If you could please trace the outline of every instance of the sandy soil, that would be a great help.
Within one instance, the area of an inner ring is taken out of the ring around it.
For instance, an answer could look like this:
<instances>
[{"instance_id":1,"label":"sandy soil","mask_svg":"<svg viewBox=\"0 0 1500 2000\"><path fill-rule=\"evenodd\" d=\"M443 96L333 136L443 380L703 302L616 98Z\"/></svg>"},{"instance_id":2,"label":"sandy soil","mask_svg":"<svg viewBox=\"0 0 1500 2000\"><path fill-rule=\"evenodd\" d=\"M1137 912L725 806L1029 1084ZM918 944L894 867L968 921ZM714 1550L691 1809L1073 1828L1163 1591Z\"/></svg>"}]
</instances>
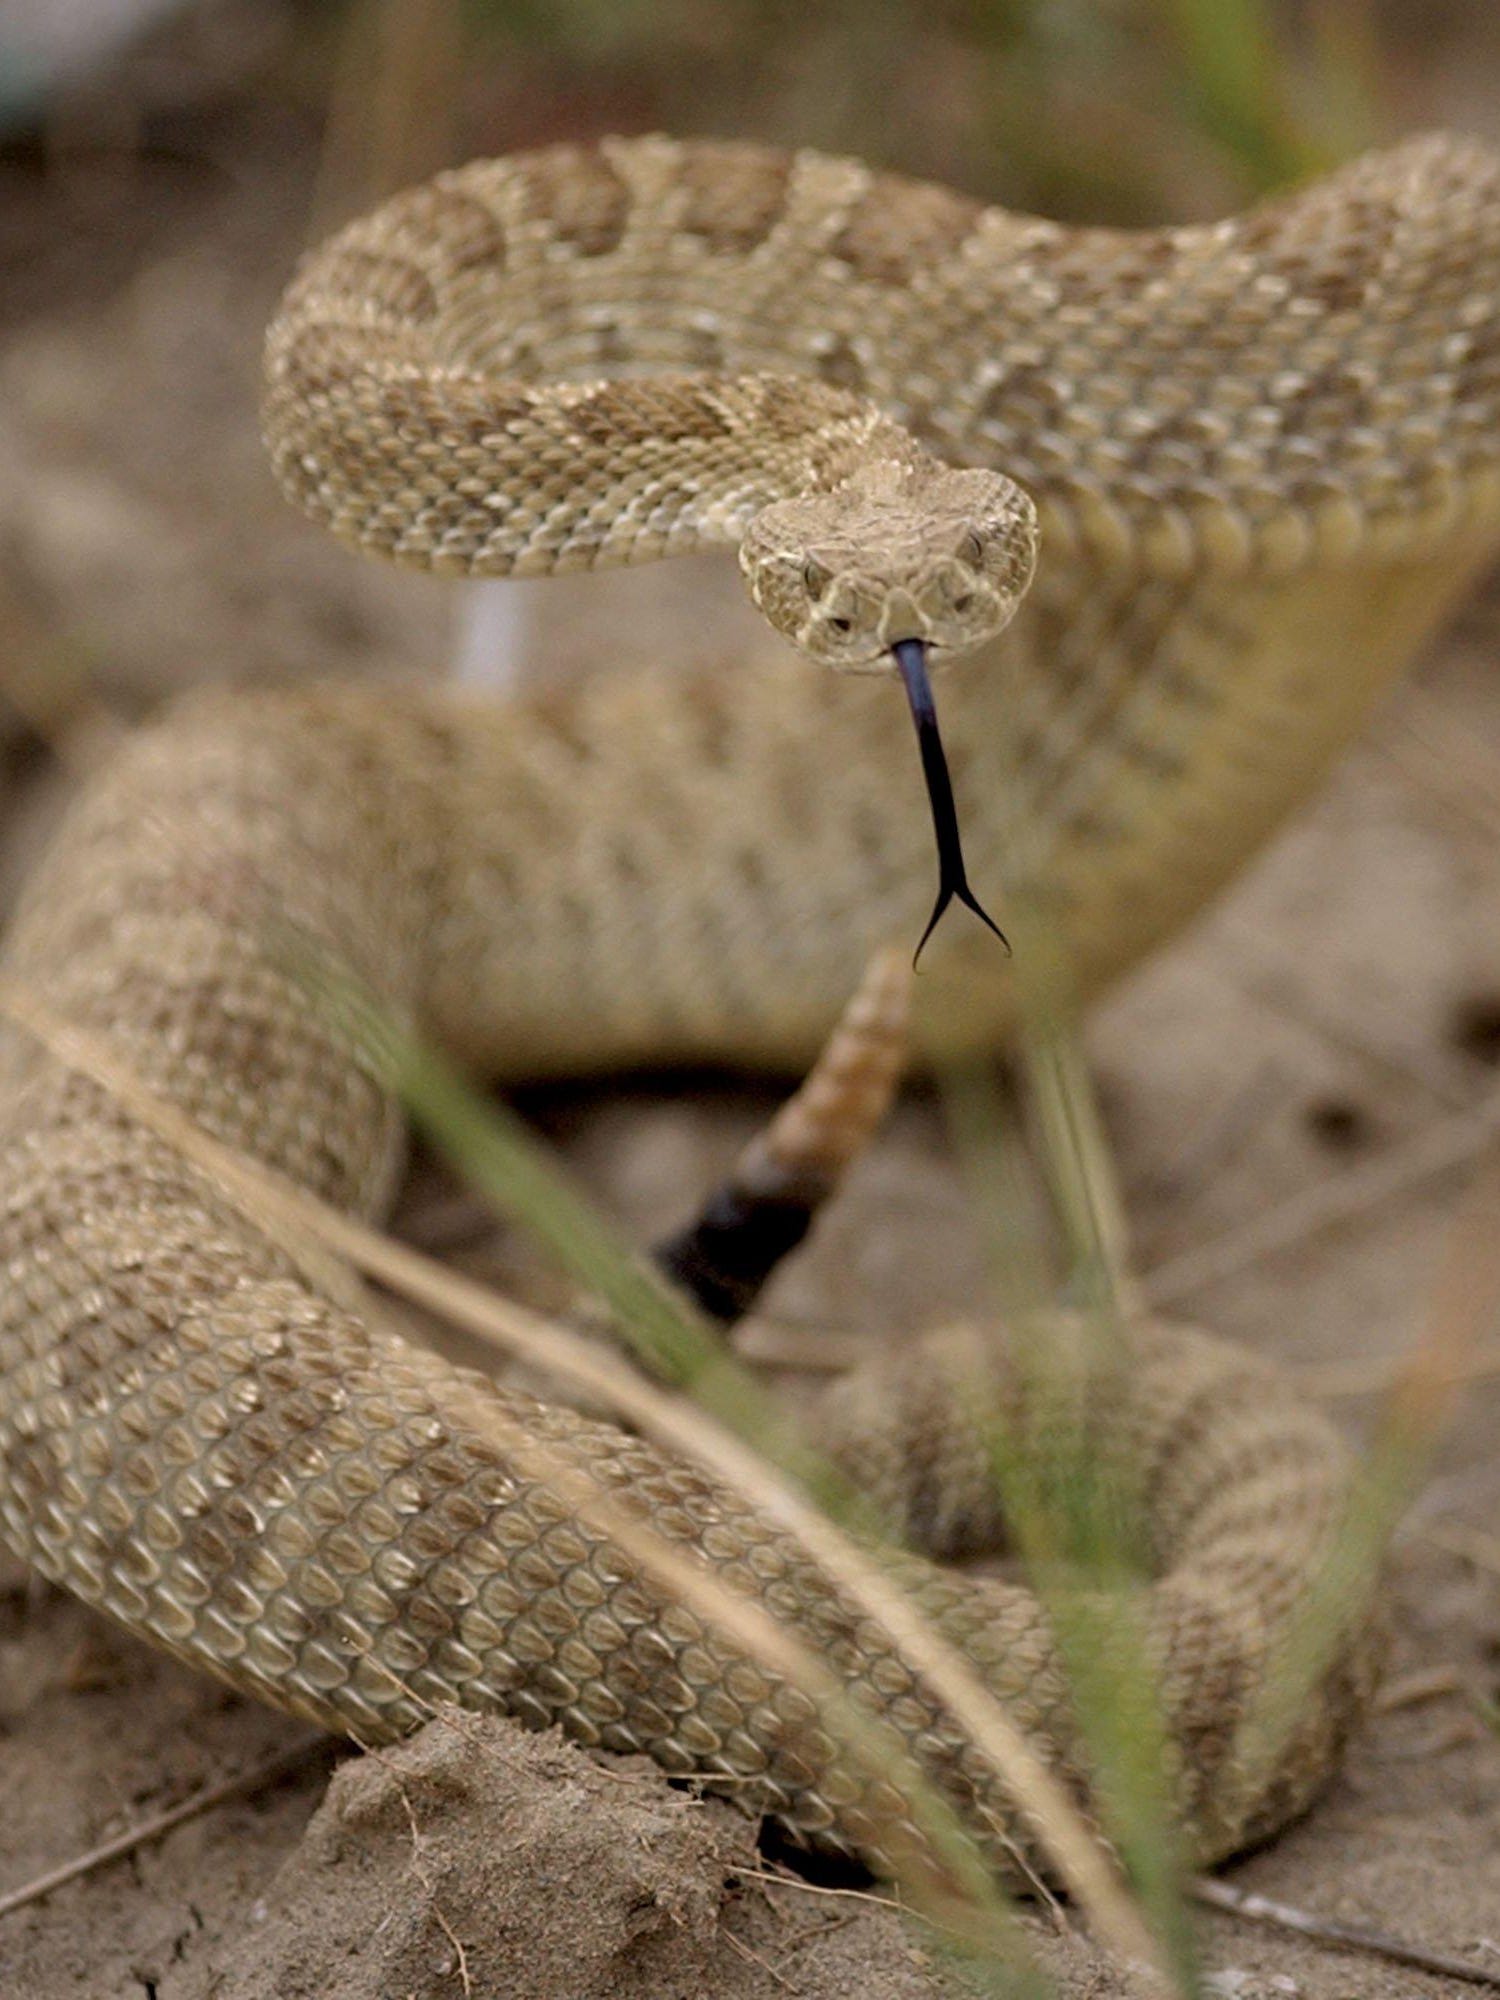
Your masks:
<instances>
[{"instance_id":1,"label":"sandy soil","mask_svg":"<svg viewBox=\"0 0 1500 2000\"><path fill-rule=\"evenodd\" d=\"M1357 1433L1382 1361L1412 1337L1500 1058L1500 675L1500 605L1470 609L1302 817L1205 921L1098 1009L1091 1041L1143 1269L1165 1303L1307 1371ZM7 897L71 781L54 748L86 764L115 725L202 678L413 670L451 657L455 598L437 587L356 564L281 510L262 471L252 417L257 334L294 248L310 172L303 133L269 115L220 159L209 133L193 163L144 167L149 185L123 195L82 163L46 187L26 160L0 161L0 625L5 680L32 714L0 713L0 885ZM365 1761L316 1745L289 1774L0 1921L0 1993L130 2000L383 2000L515 1995L919 1996L938 1990L932 1945L881 1908L777 1874L735 1813L505 1726L440 1720L397 1756ZM1234 1881L1346 1920L1378 1923L1500 1971L1500 1742L1475 1703L1500 1687L1500 1374L1476 1379L1397 1551L1391 1696L1308 1822L1232 1872ZM68 1601L9 1567L0 1576L0 1893L212 1782L297 1743L298 1729L112 1634ZM769 1301L776 1323L898 1329L971 1307L980 1280L976 1232L930 1104L915 1096ZM610 1093L559 1093L528 1106L629 1227L644 1236L679 1218L772 1100L761 1090L665 1084ZM1448 1983L1214 1917L1204 1934L1225 1995L1340 2000L1460 1992ZM590 584L566 607L525 595L531 656L566 666L610 631L616 668L671 626L700 622L723 580L678 574L646 621L640 578ZM429 1173L408 1197L406 1226L486 1270L514 1261ZM1070 1993L1101 1998L1120 1990L1082 1938L1036 1919L1038 1948ZM1348 1185L1348 1214L1319 1226L1308 1203ZM1244 1239L1245 1226L1290 1204L1278 1239Z\"/></svg>"}]
</instances>

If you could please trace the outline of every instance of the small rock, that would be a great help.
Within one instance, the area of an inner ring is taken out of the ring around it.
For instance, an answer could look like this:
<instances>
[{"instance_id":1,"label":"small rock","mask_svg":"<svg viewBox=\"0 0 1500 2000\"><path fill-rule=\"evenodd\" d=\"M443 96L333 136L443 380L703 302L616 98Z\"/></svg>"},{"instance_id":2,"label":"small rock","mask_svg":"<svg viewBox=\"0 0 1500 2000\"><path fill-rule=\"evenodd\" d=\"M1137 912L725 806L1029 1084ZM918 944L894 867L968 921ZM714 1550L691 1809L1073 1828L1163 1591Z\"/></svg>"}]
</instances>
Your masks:
<instances>
[{"instance_id":1,"label":"small rock","mask_svg":"<svg viewBox=\"0 0 1500 2000\"><path fill-rule=\"evenodd\" d=\"M1295 1980L1286 1975L1245 1968L1230 1968L1209 1974L1205 1980L1205 1990L1217 2000L1300 2000L1301 1989Z\"/></svg>"}]
</instances>

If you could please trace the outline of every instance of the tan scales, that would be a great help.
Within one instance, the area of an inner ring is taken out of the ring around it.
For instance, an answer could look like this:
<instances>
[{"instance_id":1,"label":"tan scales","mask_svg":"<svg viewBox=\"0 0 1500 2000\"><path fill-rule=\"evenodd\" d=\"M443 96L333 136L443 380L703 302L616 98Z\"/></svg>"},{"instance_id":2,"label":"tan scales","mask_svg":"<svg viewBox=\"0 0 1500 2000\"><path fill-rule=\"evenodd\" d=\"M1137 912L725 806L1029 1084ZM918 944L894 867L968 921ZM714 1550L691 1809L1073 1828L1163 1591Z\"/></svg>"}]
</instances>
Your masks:
<instances>
[{"instance_id":1,"label":"tan scales","mask_svg":"<svg viewBox=\"0 0 1500 2000\"><path fill-rule=\"evenodd\" d=\"M344 536L402 559L463 573L541 574L737 545L763 609L815 658L869 668L900 617L955 654L1011 621L941 685L973 880L1026 899L1058 927L1092 987L1194 910L1304 792L1500 536L1500 166L1478 144L1420 139L1232 223L1138 235L1061 229L815 155L645 139L474 165L398 200L311 258L269 338L267 432L282 484ZM200 700L140 739L80 798L17 916L4 965L207 1127L353 1212L379 1214L399 1168L399 1117L286 974L280 943L294 924L466 1059L504 1078L688 1058L794 1066L812 1056L876 946L920 927L933 867L906 719L881 681L826 674L769 654L494 708L446 695L344 690ZM12 1040L0 1076L0 1518L12 1547L91 1603L259 1696L374 1741L415 1727L427 1701L451 1697L734 1782L800 1832L881 1857L881 1799L816 1726L803 1697L720 1642L505 1458L485 1412L517 1420L802 1635L898 1730L1004 1865L990 1827L1015 1828L986 1768L875 1630L785 1536L712 1481L613 1429L497 1389L359 1322L99 1090ZM1337 1520L1347 1468L1331 1431L1271 1372L1196 1333L1143 1325L1124 1382L1079 1394L1086 1435L1142 1485L1156 1572L1146 1612L1195 1855L1209 1861L1279 1824L1318 1788L1369 1687L1369 1638L1352 1630L1272 1771L1247 1767L1236 1735ZM874 1466L939 1557L980 1533L974 1445L918 1360L916 1379L857 1378L829 1399L828 1440ZM912 1560L915 1594L1052 1760L1076 1757L1059 1657L1032 1596ZM930 1044L989 1045L1006 1029L1012 988L994 941L948 925L920 994ZM887 552L869 525L900 516Z\"/></svg>"}]
</instances>

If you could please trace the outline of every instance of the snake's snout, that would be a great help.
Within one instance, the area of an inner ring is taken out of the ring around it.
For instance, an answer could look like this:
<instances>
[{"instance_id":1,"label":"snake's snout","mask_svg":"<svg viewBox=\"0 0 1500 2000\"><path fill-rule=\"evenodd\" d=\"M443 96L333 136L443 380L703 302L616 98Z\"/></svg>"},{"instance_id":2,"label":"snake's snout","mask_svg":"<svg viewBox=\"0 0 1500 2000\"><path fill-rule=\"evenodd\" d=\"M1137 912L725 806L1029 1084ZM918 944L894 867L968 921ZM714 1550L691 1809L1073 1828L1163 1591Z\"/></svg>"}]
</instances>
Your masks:
<instances>
[{"instance_id":1,"label":"snake's snout","mask_svg":"<svg viewBox=\"0 0 1500 2000\"><path fill-rule=\"evenodd\" d=\"M925 459L915 465L882 459L860 467L832 490L771 502L749 520L740 542L740 562L753 599L773 627L805 656L844 672L888 672L894 645L913 639L950 657L970 651L992 639L1008 624L1033 575L1037 548L1037 517L1030 499L1005 475L980 469L954 470Z\"/></svg>"},{"instance_id":2,"label":"snake's snout","mask_svg":"<svg viewBox=\"0 0 1500 2000\"><path fill-rule=\"evenodd\" d=\"M968 885L954 797L928 672L930 658L961 656L998 635L1009 622L1034 573L1038 539L1036 510L1027 495L1004 475L978 469L952 470L925 458L913 463L880 459L850 475L833 490L770 503L751 519L741 540L740 559L753 599L771 624L806 656L846 673L900 672L913 713L937 845L940 878L936 903L917 949L917 959L949 902L959 900L1006 942Z\"/></svg>"}]
</instances>

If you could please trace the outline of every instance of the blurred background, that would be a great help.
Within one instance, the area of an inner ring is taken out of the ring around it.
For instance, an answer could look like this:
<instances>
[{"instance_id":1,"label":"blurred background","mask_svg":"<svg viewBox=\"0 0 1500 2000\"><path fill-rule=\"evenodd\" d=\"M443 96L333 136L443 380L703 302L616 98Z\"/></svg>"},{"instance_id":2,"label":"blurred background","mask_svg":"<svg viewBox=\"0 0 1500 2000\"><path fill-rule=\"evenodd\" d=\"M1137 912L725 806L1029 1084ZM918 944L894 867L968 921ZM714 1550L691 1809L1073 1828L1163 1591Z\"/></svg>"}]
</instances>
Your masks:
<instances>
[{"instance_id":1,"label":"blurred background","mask_svg":"<svg viewBox=\"0 0 1500 2000\"><path fill-rule=\"evenodd\" d=\"M1055 217L1127 223L1220 214L1393 134L1436 122L1500 133L1500 11L1487 0L689 0L0 0L0 625L12 702L59 720L63 688L106 687L129 713L183 680L452 658L456 596L407 577L359 580L274 504L252 425L259 335L299 247L343 216L442 163L612 129L746 135L848 151Z\"/></svg>"},{"instance_id":2,"label":"blurred background","mask_svg":"<svg viewBox=\"0 0 1500 2000\"><path fill-rule=\"evenodd\" d=\"M929 6L896 0L356 0L4 0L0 7L0 110L16 148L228 166L235 157L235 114L257 104L262 139L274 123L284 144L314 140L332 98L335 177L419 167L441 157L615 130L650 128L747 134L869 154L1006 200L1062 215L1121 221L1203 213L1338 159L1396 124L1491 121L1500 24L1487 0L940 0Z\"/></svg>"},{"instance_id":3,"label":"blurred background","mask_svg":"<svg viewBox=\"0 0 1500 2000\"><path fill-rule=\"evenodd\" d=\"M264 464L256 423L261 334L301 247L393 187L468 156L618 130L742 135L845 151L1056 217L1123 224L1215 216L1417 127L1447 125L1500 142L1500 7L1492 0L335 0L0 0L0 916L75 782L119 734L182 688L325 673L410 674L528 649L545 672L612 669L670 644L732 651L751 628L731 565L674 564L487 599L352 557L281 503ZM1474 600L1307 810L1204 920L1098 1009L1088 1035L1147 1297L1286 1361L1356 1429L1415 1329L1458 1189L1500 1122L1500 596ZM1492 1937L1500 1887L1500 1747L1463 1692L1500 1696L1500 1344L1482 1354L1438 1476L1413 1513L1398 1561L1400 1666L1424 1669L1438 1696L1387 1716L1330 1807L1252 1868L1262 1890L1378 1919L1401 1911L1459 1950ZM4 1674L51 1688L83 1616L57 1609L0 1626L0 1782L16 1873L94 1837L98 1800L148 1797L197 1740L219 1761L252 1755L274 1726L163 1663L133 1655L117 1689L6 1707ZM781 1329L907 1328L970 1310L983 1289L983 1250L933 1106L917 1099L772 1296ZM51 1904L5 1990L51 1992L139 1990L181 1955L171 1942L185 1896L231 1928L296 1838L315 1786L224 1846L149 1858L132 1900ZM641 1242L681 1220L773 1101L698 1081L526 1103ZM429 1175L400 1218L417 1240L508 1282L515 1256ZM1225 1991L1343 2000L1357 1971L1276 1945L1274 1984ZM1370 1994L1439 1993L1435 1983L1364 1984ZM1262 1961L1236 1933L1236 1964Z\"/></svg>"}]
</instances>

